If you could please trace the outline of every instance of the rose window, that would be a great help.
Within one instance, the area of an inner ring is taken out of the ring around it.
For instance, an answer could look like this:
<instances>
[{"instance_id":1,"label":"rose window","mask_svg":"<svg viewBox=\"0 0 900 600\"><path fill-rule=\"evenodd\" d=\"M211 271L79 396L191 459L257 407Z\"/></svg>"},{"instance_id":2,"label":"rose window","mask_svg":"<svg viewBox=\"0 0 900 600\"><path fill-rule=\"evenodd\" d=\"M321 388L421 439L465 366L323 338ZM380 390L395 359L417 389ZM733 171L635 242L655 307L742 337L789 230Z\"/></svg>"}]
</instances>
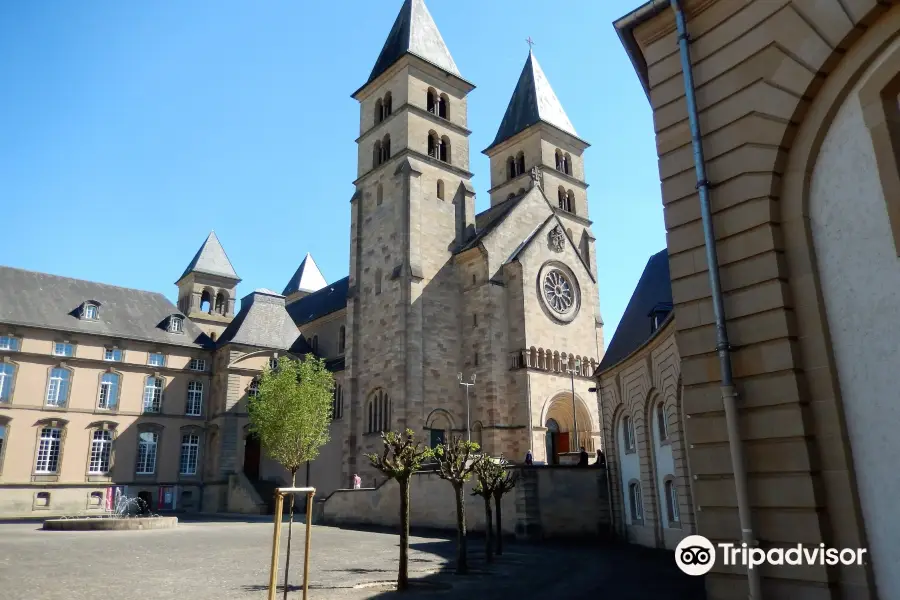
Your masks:
<instances>
[{"instance_id":1,"label":"rose window","mask_svg":"<svg viewBox=\"0 0 900 600\"><path fill-rule=\"evenodd\" d=\"M554 269L547 272L544 278L542 288L545 299L549 307L556 312L564 314L570 311L573 307L575 303L575 295L572 284L566 276L559 270Z\"/></svg>"}]
</instances>

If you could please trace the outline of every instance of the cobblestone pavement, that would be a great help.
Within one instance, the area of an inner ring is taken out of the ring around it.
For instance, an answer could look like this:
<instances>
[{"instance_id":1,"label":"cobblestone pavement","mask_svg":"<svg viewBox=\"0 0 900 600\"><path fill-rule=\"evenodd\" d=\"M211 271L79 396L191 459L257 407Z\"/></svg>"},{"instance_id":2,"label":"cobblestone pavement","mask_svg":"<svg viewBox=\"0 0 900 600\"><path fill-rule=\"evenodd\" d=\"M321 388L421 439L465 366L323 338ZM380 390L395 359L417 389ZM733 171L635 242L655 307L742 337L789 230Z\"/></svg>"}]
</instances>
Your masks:
<instances>
[{"instance_id":1,"label":"cobblestone pavement","mask_svg":"<svg viewBox=\"0 0 900 600\"><path fill-rule=\"evenodd\" d=\"M155 531L44 532L36 522L0 524L0 595L6 600L78 600L99 597L134 597L146 600L181 598L190 600L265 599L272 540L272 524L261 522L182 522L176 529ZM436 534L411 538L410 575L417 588L403 598L485 599L612 598L619 600L703 600L702 579L681 575L670 554L625 546L508 543L494 565L484 564L483 539L469 539L471 575L458 577L452 573L456 545L452 538ZM395 581L399 538L395 533L350 530L316 526L313 531L310 570L310 598L314 600L389 599L399 595L378 582ZM289 598L301 598L303 543L303 526L295 524ZM283 570L287 531L284 527L280 565Z\"/></svg>"}]
</instances>

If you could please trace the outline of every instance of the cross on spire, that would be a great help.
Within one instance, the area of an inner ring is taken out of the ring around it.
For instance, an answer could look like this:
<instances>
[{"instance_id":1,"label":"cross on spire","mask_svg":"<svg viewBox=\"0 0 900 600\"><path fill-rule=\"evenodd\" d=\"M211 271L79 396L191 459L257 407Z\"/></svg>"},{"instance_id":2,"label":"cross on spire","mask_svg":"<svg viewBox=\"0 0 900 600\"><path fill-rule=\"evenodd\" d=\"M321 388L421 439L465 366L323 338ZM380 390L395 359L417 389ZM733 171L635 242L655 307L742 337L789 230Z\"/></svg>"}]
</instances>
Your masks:
<instances>
[{"instance_id":1,"label":"cross on spire","mask_svg":"<svg viewBox=\"0 0 900 600\"><path fill-rule=\"evenodd\" d=\"M530 36L526 39L526 41L529 46L529 50L531 51L535 43Z\"/></svg>"}]
</instances>

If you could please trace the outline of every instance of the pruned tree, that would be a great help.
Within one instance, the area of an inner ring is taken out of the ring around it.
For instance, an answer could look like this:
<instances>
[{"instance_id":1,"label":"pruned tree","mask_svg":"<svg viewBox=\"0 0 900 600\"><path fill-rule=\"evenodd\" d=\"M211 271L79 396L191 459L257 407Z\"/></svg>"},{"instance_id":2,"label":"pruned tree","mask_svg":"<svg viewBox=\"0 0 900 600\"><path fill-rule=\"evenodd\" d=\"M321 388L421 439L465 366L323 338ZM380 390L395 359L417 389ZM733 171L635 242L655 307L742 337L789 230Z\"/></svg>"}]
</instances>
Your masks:
<instances>
[{"instance_id":1,"label":"pruned tree","mask_svg":"<svg viewBox=\"0 0 900 600\"><path fill-rule=\"evenodd\" d=\"M286 468L291 474L291 487L296 487L296 474L300 466L313 460L318 456L319 448L329 440L329 427L332 417L332 399L334 380L332 373L326 369L324 361L310 354L302 360L295 360L288 357L280 357L274 370L266 367L258 382L256 393L248 399L250 431L258 436L262 447L268 456ZM291 495L289 525L285 571L284 597L287 597L292 527L294 511L294 495Z\"/></svg>"},{"instance_id":2,"label":"pruned tree","mask_svg":"<svg viewBox=\"0 0 900 600\"><path fill-rule=\"evenodd\" d=\"M489 457L485 457L475 465L475 474L478 480L472 493L483 498L485 506L485 550L487 563L493 562L493 544L492 535L493 529L491 503L495 489L503 473L501 465Z\"/></svg>"},{"instance_id":3,"label":"pruned tree","mask_svg":"<svg viewBox=\"0 0 900 600\"><path fill-rule=\"evenodd\" d=\"M473 442L464 440L454 436L450 441L436 447L433 454L437 460L439 477L451 483L455 493L457 520L457 561L456 574L465 574L468 570L467 560L465 506L463 494L463 487L465 483L471 476L478 464L484 457L478 453L479 445Z\"/></svg>"},{"instance_id":4,"label":"pruned tree","mask_svg":"<svg viewBox=\"0 0 900 600\"><path fill-rule=\"evenodd\" d=\"M501 456L498 465L500 471L493 491L494 503L496 511L496 535L497 549L496 553L498 556L502 555L503 549L502 516L502 496L513 490L519 478L519 473L509 470L510 463L506 459Z\"/></svg>"},{"instance_id":5,"label":"pruned tree","mask_svg":"<svg viewBox=\"0 0 900 600\"><path fill-rule=\"evenodd\" d=\"M400 487L401 496L400 503L400 519L401 523L400 540L400 560L397 585L399 591L408 590L408 562L410 515L410 476L421 467L423 461L433 456L431 449L422 447L420 442L416 441L412 430L406 429L405 433L387 432L382 433L383 450L381 455L371 453L366 455L372 465L390 479L396 480Z\"/></svg>"}]
</instances>

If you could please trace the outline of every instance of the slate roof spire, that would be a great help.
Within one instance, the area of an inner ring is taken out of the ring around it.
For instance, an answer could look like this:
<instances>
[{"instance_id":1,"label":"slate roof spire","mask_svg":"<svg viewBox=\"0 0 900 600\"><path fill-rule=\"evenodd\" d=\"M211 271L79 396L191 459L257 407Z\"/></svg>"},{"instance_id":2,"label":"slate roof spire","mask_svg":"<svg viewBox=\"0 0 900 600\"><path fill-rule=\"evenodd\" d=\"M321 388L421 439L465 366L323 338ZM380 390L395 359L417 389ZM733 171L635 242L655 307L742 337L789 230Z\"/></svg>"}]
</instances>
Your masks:
<instances>
[{"instance_id":1,"label":"slate roof spire","mask_svg":"<svg viewBox=\"0 0 900 600\"><path fill-rule=\"evenodd\" d=\"M530 51L494 140L487 150L507 140L538 122L545 122L577 138L579 137L532 51Z\"/></svg>"},{"instance_id":2,"label":"slate roof spire","mask_svg":"<svg viewBox=\"0 0 900 600\"><path fill-rule=\"evenodd\" d=\"M282 296L289 296L297 292L313 293L327 286L327 283L312 257L308 252L300 265L282 292Z\"/></svg>"},{"instance_id":3,"label":"slate roof spire","mask_svg":"<svg viewBox=\"0 0 900 600\"><path fill-rule=\"evenodd\" d=\"M366 83L366 85L382 74L405 54L412 54L428 62L461 79L459 71L436 25L423 0L405 0Z\"/></svg>"},{"instance_id":4,"label":"slate roof spire","mask_svg":"<svg viewBox=\"0 0 900 600\"><path fill-rule=\"evenodd\" d=\"M183 279L192 272L214 275L231 279L239 282L240 280L225 252L214 231L212 230L185 270L179 280Z\"/></svg>"}]
</instances>

